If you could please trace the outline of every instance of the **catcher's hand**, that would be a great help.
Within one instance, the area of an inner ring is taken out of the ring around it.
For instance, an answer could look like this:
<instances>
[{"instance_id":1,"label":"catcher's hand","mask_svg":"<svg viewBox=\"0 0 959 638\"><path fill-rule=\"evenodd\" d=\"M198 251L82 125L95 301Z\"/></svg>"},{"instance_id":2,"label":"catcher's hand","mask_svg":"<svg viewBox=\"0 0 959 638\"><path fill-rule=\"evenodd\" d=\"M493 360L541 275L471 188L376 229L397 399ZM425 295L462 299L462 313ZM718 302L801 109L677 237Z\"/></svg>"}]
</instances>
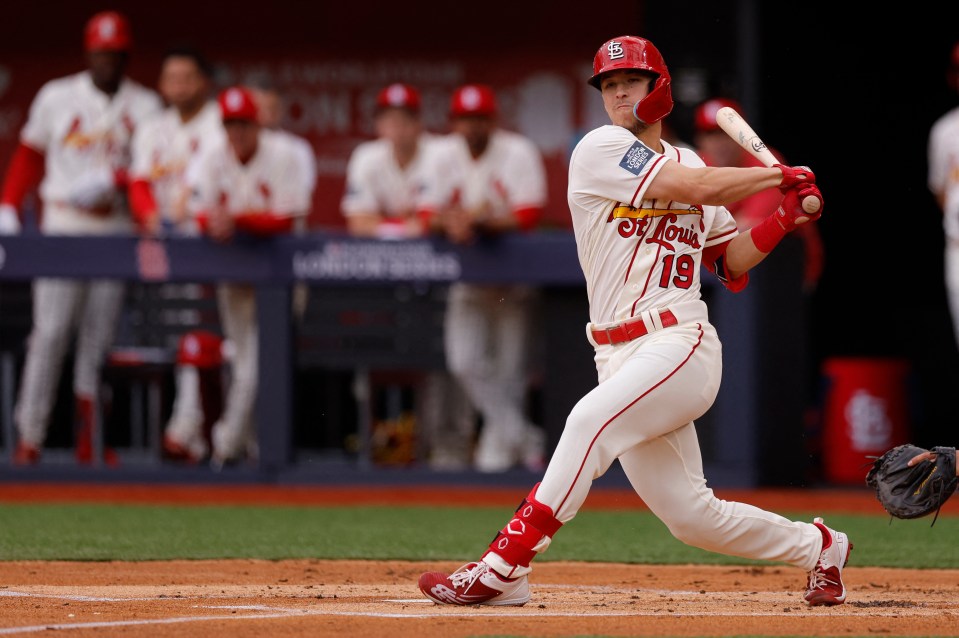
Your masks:
<instances>
[{"instance_id":1,"label":"catcher's hand","mask_svg":"<svg viewBox=\"0 0 959 638\"><path fill-rule=\"evenodd\" d=\"M904 519L918 518L935 512L937 517L941 506L951 497L959 483L956 473L956 449L949 447L935 447L929 450L908 444L892 448L875 460L866 477L866 484L875 489L877 498L888 513L894 517Z\"/></svg>"}]
</instances>

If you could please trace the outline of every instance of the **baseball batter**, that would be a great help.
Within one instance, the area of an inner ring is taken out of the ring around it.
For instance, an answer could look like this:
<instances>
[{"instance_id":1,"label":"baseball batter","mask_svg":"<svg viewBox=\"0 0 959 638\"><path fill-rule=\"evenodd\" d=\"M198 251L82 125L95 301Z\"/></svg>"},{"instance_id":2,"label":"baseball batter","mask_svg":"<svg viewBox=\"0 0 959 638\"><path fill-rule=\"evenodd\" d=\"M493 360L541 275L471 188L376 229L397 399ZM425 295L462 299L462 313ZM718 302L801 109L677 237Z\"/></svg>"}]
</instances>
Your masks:
<instances>
[{"instance_id":1,"label":"baseball batter","mask_svg":"<svg viewBox=\"0 0 959 638\"><path fill-rule=\"evenodd\" d=\"M297 149L283 138L260 126L254 97L248 89L236 85L222 92L218 100L227 141L215 146L201 156L187 173L192 194L190 207L201 229L215 241L230 241L238 230L263 237L292 231L297 221L309 213L312 198L311 181L304 180ZM258 328L254 286L242 283L219 284L217 292L219 312L224 334L231 346L232 373L223 415L212 427L212 463L215 468L248 457L255 458L257 451L252 418L258 383Z\"/></svg>"},{"instance_id":2,"label":"baseball batter","mask_svg":"<svg viewBox=\"0 0 959 638\"><path fill-rule=\"evenodd\" d=\"M946 240L945 257L945 279L956 342L959 343L959 106L939 117L930 130L928 142L928 187L933 194L943 214L943 223ZM954 90L959 91L959 42L952 49L948 79L949 84Z\"/></svg>"},{"instance_id":3,"label":"baseball batter","mask_svg":"<svg viewBox=\"0 0 959 638\"><path fill-rule=\"evenodd\" d=\"M2 199L8 232L18 230L17 212L24 196L41 178L40 193L43 204L40 227L44 234L77 235L126 234L133 230L125 196L132 135L141 123L160 112L162 102L154 92L123 76L132 42L128 19L114 11L95 14L85 26L85 46L89 70L45 83L33 101L6 179ZM14 417L20 437L14 461L23 464L36 463L45 437L63 362L73 330L78 331L73 385L78 419L76 455L79 462L92 461L92 432L97 410L100 367L112 340L124 293L123 282L108 280L41 279L33 283L33 324Z\"/></svg>"},{"instance_id":4,"label":"baseball batter","mask_svg":"<svg viewBox=\"0 0 959 638\"><path fill-rule=\"evenodd\" d=\"M720 385L722 348L700 295L700 266L708 267L733 292L747 285L747 271L759 263L796 224L814 221L800 207L803 197L822 198L807 167L711 168L690 150L673 147L661 139L662 119L672 110L670 76L662 56L650 41L627 35L606 41L596 53L590 84L599 90L611 123L589 132L577 145L570 158L568 198L581 266L586 278L590 317L585 336L594 347L599 384L574 407L541 482L534 487L479 561L468 563L452 574L424 573L418 582L423 594L439 604L523 605L531 598L527 579L534 555L547 549L553 535L579 512L592 483L618 459L635 491L678 539L697 547L734 556L788 563L809 572L805 600L812 606L844 603L847 594L840 575L852 548L846 534L828 529L818 517L813 523L796 522L746 504L718 500L706 483L694 421L712 405ZM780 210L742 234L724 205L760 191L778 187L786 193Z\"/></svg>"},{"instance_id":5,"label":"baseball batter","mask_svg":"<svg viewBox=\"0 0 959 638\"><path fill-rule=\"evenodd\" d=\"M223 142L225 138L218 105L210 97L212 69L201 52L188 47L175 47L166 52L162 61L158 88L168 107L164 112L140 126L133 137L130 195L132 211L142 233L147 236L170 234L190 235L197 232L193 218L186 213L190 192L185 178L188 168L203 151ZM203 392L219 382L221 369L220 336L204 331L189 331L181 336L177 351L175 378L176 390L171 417L166 426L162 443L165 454L172 458L197 462L206 457L209 451L208 437L203 428L213 417L204 412ZM186 295L183 284L164 284L168 296ZM211 296L214 290L210 284L208 291Z\"/></svg>"},{"instance_id":6,"label":"baseball batter","mask_svg":"<svg viewBox=\"0 0 959 638\"><path fill-rule=\"evenodd\" d=\"M520 464L532 469L542 469L545 453L545 433L526 418L527 359L533 338L530 324L535 295L533 287L522 285L483 285L457 281L450 288L444 326L446 364L484 420L474 455L474 468L484 472L501 472ZM452 132L444 141L444 146L436 156L438 164L426 197L447 237L455 243L470 243L478 238L531 230L539 222L546 199L545 169L540 152L531 140L497 126L498 109L494 92L489 86L470 84L459 87L452 95L450 110Z\"/></svg>"}]
</instances>

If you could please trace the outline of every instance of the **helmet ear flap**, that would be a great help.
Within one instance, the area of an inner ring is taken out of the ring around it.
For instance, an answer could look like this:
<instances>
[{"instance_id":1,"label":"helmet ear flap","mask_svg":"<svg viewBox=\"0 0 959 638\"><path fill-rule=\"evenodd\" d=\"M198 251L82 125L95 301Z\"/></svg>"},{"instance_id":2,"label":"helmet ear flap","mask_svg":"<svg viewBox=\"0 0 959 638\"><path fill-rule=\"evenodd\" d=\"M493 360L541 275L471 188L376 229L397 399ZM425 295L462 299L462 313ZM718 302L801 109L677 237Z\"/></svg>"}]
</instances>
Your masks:
<instances>
[{"instance_id":1,"label":"helmet ear flap","mask_svg":"<svg viewBox=\"0 0 959 638\"><path fill-rule=\"evenodd\" d=\"M655 80L652 91L644 98L635 104L633 108L633 113L636 119L648 125L656 122L667 116L671 112L674 103L671 94L671 79L668 73L660 76Z\"/></svg>"}]
</instances>

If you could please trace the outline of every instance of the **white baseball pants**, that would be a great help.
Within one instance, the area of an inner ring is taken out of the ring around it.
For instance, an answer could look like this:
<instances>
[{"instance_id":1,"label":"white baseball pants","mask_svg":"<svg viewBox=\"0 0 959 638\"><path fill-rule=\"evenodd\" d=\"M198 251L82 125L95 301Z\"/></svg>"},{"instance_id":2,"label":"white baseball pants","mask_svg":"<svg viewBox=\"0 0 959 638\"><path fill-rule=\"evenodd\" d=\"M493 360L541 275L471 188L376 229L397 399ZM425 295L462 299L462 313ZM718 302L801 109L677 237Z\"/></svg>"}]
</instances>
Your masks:
<instances>
[{"instance_id":1,"label":"white baseball pants","mask_svg":"<svg viewBox=\"0 0 959 638\"><path fill-rule=\"evenodd\" d=\"M616 346L597 346L596 357L600 383L574 406L535 497L550 508L562 523L573 518L585 500L593 480L603 475L618 458L634 490L679 540L698 548L745 558L784 562L808 571L814 568L823 542L821 531L811 523L796 522L747 504L716 499L704 476L701 453L693 421L711 407L719 388L722 369L720 340L708 320L705 304L696 301L671 307L680 324Z\"/></svg>"}]
</instances>

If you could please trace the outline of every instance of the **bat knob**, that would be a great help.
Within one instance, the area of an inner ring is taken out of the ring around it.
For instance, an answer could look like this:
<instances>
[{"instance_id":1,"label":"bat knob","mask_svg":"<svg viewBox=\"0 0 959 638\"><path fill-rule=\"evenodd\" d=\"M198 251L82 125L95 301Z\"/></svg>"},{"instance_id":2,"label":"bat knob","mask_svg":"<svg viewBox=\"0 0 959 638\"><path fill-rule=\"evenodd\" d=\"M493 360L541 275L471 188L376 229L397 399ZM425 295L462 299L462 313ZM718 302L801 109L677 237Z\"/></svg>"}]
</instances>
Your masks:
<instances>
[{"instance_id":1,"label":"bat knob","mask_svg":"<svg viewBox=\"0 0 959 638\"><path fill-rule=\"evenodd\" d=\"M808 214L816 214L820 209L821 204L819 198L810 196L803 199L802 203L802 207L804 211Z\"/></svg>"}]
</instances>

